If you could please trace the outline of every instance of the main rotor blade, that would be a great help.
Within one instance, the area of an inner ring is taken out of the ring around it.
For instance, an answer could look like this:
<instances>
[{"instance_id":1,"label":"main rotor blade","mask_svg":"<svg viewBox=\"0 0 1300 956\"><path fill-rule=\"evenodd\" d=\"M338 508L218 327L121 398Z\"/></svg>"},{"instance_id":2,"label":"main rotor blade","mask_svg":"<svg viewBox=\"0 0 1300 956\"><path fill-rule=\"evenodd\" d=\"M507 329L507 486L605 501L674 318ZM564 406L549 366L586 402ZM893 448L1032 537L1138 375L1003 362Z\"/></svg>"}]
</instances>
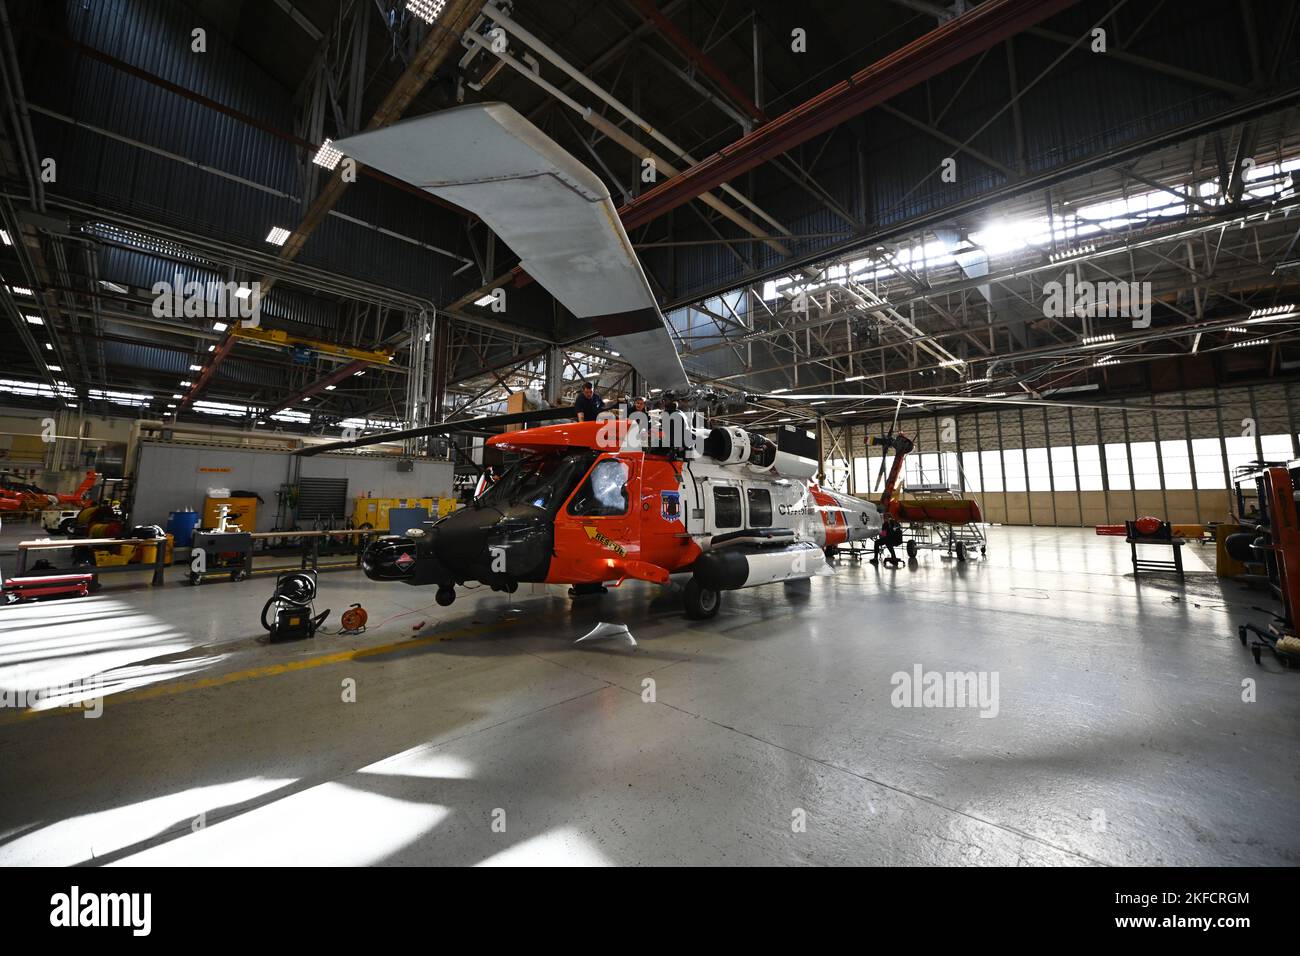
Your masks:
<instances>
[{"instance_id":1,"label":"main rotor blade","mask_svg":"<svg viewBox=\"0 0 1300 956\"><path fill-rule=\"evenodd\" d=\"M575 415L570 408L551 408L537 410L447 421L434 425L411 429L375 433L356 439L306 447L292 453L297 456L308 457L323 453L433 435L493 429L500 426L574 419Z\"/></svg>"},{"instance_id":2,"label":"main rotor blade","mask_svg":"<svg viewBox=\"0 0 1300 956\"><path fill-rule=\"evenodd\" d=\"M518 257L524 270L579 319L587 321L630 364L651 383L665 390L684 392L691 388L669 328L603 181L517 111L505 103L474 103L443 110L342 139L333 145L344 154L476 213Z\"/></svg>"},{"instance_id":3,"label":"main rotor blade","mask_svg":"<svg viewBox=\"0 0 1300 956\"><path fill-rule=\"evenodd\" d=\"M1212 404L1180 404L1134 405L1054 401L1045 399L993 398L975 396L920 394L908 393L904 394L890 393L848 395L844 394L804 394L794 395L783 393L779 394L755 394L747 396L750 400L807 401L837 401L858 402L863 401L916 402L922 404L961 404L1023 406L1034 406L1060 408L1096 409L1106 411L1188 411L1211 410L1218 407Z\"/></svg>"}]
</instances>

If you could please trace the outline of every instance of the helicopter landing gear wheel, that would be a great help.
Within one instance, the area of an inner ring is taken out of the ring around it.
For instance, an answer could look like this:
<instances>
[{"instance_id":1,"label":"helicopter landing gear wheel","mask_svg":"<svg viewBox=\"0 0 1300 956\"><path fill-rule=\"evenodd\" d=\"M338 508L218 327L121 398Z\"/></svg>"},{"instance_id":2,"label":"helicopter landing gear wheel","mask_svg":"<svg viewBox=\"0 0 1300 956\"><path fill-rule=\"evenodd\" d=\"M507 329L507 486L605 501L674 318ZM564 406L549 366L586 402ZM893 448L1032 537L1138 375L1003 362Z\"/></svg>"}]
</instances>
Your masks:
<instances>
[{"instance_id":1,"label":"helicopter landing gear wheel","mask_svg":"<svg viewBox=\"0 0 1300 956\"><path fill-rule=\"evenodd\" d=\"M448 607L454 602L456 597L454 588L450 586L443 586L438 588L435 597L436 603L442 607Z\"/></svg>"},{"instance_id":2,"label":"helicopter landing gear wheel","mask_svg":"<svg viewBox=\"0 0 1300 956\"><path fill-rule=\"evenodd\" d=\"M693 579L685 586L684 603L686 615L691 619L700 620L709 619L717 615L721 605L721 593L715 590L704 588Z\"/></svg>"},{"instance_id":3,"label":"helicopter landing gear wheel","mask_svg":"<svg viewBox=\"0 0 1300 956\"><path fill-rule=\"evenodd\" d=\"M966 545L962 542L958 542L956 546L956 557L959 562L965 562L967 559L967 550Z\"/></svg>"}]
</instances>

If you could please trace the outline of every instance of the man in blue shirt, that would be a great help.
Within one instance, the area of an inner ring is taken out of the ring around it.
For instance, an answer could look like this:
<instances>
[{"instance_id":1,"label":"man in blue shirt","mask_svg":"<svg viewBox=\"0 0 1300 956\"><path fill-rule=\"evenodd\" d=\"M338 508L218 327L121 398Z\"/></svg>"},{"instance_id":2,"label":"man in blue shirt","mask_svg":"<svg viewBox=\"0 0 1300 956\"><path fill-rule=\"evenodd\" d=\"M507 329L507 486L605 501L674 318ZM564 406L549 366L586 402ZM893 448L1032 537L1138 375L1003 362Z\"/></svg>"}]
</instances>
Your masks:
<instances>
[{"instance_id":1,"label":"man in blue shirt","mask_svg":"<svg viewBox=\"0 0 1300 956\"><path fill-rule=\"evenodd\" d=\"M593 384L589 381L583 383L581 392L575 402L574 408L579 421L596 421L597 414L604 409L604 401L595 393Z\"/></svg>"}]
</instances>

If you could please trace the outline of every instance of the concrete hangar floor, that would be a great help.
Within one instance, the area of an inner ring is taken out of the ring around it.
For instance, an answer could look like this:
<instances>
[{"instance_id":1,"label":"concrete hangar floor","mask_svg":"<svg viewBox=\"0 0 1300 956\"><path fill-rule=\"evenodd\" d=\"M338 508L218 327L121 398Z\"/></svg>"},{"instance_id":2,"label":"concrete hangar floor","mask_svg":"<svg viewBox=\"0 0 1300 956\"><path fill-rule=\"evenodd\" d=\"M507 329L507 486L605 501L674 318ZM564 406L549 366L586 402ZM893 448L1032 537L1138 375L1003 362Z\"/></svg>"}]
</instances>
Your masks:
<instances>
[{"instance_id":1,"label":"concrete hangar floor","mask_svg":"<svg viewBox=\"0 0 1300 956\"><path fill-rule=\"evenodd\" d=\"M0 710L0 864L915 864L1038 865L1295 864L1300 861L1299 677L1266 656L1258 667L1235 638L1238 620L1267 621L1255 594L1212 577L1198 548L1187 548L1188 581L1130 575L1125 547L1082 530L994 529L987 558L957 565L929 552L897 572L848 563L805 588L766 587L731 594L716 620L687 621L673 597L636 583L575 609L560 589L470 592L444 610L427 590L372 583L353 570L322 574L318 609L332 607L331 633L343 607L360 600L371 614L367 633L268 646L255 618L271 582L118 585L90 597L0 609L0 688L13 690L93 684L104 696L102 710ZM949 695L928 702L922 688L929 673L976 673L985 679L960 705ZM601 621L627 624L637 641L573 642Z\"/></svg>"}]
</instances>

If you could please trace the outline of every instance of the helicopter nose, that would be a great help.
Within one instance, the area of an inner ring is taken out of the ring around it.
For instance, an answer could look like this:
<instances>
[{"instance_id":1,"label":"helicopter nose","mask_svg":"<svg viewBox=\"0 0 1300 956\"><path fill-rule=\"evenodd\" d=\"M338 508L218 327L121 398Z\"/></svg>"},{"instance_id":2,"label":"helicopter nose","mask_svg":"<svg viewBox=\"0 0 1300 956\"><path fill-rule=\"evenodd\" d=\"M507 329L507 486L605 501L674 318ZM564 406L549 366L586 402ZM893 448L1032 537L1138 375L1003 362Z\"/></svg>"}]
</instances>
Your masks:
<instances>
[{"instance_id":1,"label":"helicopter nose","mask_svg":"<svg viewBox=\"0 0 1300 956\"><path fill-rule=\"evenodd\" d=\"M434 527L434 553L442 564L463 574L464 578L494 583L512 581L540 581L545 579L551 554L552 530L547 512L530 505L513 505L502 510L488 507L463 509L445 518Z\"/></svg>"}]
</instances>

